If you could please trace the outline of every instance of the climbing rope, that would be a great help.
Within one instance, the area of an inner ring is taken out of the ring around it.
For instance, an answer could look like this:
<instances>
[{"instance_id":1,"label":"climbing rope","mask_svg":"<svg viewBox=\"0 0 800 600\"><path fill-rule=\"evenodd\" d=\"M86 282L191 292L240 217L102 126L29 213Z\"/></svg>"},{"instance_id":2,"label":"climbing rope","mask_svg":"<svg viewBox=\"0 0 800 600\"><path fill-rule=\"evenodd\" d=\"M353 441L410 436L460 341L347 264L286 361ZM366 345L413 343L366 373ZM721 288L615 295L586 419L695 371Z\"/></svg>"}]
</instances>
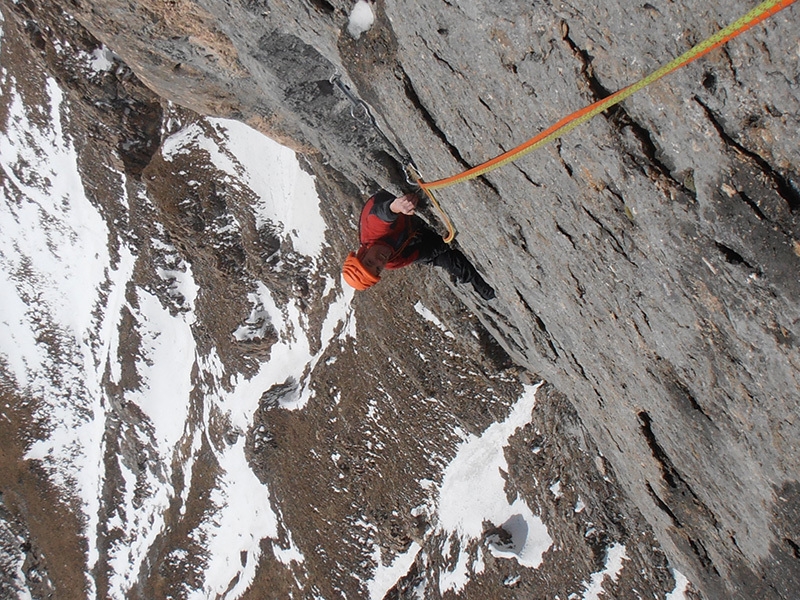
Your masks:
<instances>
[{"instance_id":1,"label":"climbing rope","mask_svg":"<svg viewBox=\"0 0 800 600\"><path fill-rule=\"evenodd\" d=\"M409 162L406 166L406 170L409 181L420 187L429 199L439 214L440 218L447 228L447 233L443 240L449 244L455 238L455 230L447 214L443 209L432 192L423 187L423 181L421 175L413 162Z\"/></svg>"},{"instance_id":2,"label":"climbing rope","mask_svg":"<svg viewBox=\"0 0 800 600\"><path fill-rule=\"evenodd\" d=\"M797 0L766 0L734 22L695 46L680 56L639 81L611 95L569 115L524 143L496 157L456 175L427 183L417 176L417 183L441 213L448 232L447 242L451 241L455 235L452 224L433 195L433 190L445 188L478 177L513 161L563 135L602 112L619 103L638 91L669 74L694 61L731 40L740 34L794 3Z\"/></svg>"}]
</instances>

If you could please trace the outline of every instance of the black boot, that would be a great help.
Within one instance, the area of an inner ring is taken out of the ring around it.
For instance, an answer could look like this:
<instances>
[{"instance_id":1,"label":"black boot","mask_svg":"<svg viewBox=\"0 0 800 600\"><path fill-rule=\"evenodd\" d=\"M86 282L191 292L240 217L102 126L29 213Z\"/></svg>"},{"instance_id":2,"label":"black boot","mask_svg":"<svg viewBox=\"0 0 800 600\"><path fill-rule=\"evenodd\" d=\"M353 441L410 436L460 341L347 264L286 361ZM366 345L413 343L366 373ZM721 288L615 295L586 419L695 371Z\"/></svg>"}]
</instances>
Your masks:
<instances>
[{"instance_id":1,"label":"black boot","mask_svg":"<svg viewBox=\"0 0 800 600\"><path fill-rule=\"evenodd\" d=\"M462 284L471 283L479 296L485 300L490 300L496 297L495 290L480 276L475 268L462 252L456 248L447 245L439 235L424 227L419 233L415 248L419 250L420 257L416 260L423 263L435 265L444 269L450 276L453 282Z\"/></svg>"},{"instance_id":2,"label":"black boot","mask_svg":"<svg viewBox=\"0 0 800 600\"><path fill-rule=\"evenodd\" d=\"M494 299L496 295L495 291L480 275L476 274L472 281L473 288L481 298L487 301Z\"/></svg>"}]
</instances>

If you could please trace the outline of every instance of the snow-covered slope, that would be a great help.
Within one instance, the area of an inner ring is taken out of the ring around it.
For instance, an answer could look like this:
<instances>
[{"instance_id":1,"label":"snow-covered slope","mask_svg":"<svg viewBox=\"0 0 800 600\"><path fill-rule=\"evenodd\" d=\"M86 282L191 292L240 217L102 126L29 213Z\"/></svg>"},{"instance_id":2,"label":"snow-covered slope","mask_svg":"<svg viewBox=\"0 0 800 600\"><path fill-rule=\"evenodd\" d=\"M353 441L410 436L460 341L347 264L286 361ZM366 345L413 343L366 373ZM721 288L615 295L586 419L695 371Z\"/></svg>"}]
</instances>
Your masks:
<instances>
[{"instance_id":1,"label":"snow-covered slope","mask_svg":"<svg viewBox=\"0 0 800 600\"><path fill-rule=\"evenodd\" d=\"M199 559L176 548L169 556L177 562L188 559L201 578L193 593L205 597L225 592L234 579L237 583L229 592L236 596L250 584L261 553L260 541L278 536L278 517L269 503L270 490L253 475L244 453L244 436L232 445L210 440L214 417L241 432L248 432L261 393L290 377L299 383L292 405L300 409L308 399L308 377L316 361L350 315L348 300L340 291L329 295L329 313L316 337L322 339L318 350L312 354L303 314L294 302L282 303L262 284L255 285L251 297L255 309L242 326L260 320L278 330L279 342L272 347L272 356L253 377L227 372L214 351L200 352L194 339L196 284L191 268L165 236L142 240L166 265L149 275L153 281L163 281L176 305L165 305L149 286L135 282L138 248L128 240L112 240L101 209L87 198L77 155L69 130L70 109L55 79L46 79L46 104L27 106L9 76L2 92L9 110L0 143L0 163L3 167L1 264L3 313L0 350L9 384L36 404L33 416L41 433L30 444L24 459L38 461L62 494L80 506L87 551L87 574L108 571L108 597L124 598L138 579L156 540L164 533L171 508L183 514L192 491L193 468L204 440L212 450L217 470L208 508L188 536L200 541L206 555ZM313 178L301 169L294 153L240 123L217 120L193 123L166 138L161 150L166 161L179 154L193 154L196 160L208 160L228 185L249 187L259 200L252 208L257 223L269 221L293 241L294 248L313 263L326 244ZM147 453L148 468L132 468L126 455L112 457L106 436L108 421L120 420L120 404L139 414L136 422L123 423L118 434ZM133 203L152 203L144 191L134 198L125 195L125 173L115 172L123 212ZM133 326L138 344L122 345L119 332L123 326ZM102 496L112 477L118 502L111 505ZM122 369L130 367L137 384L121 387ZM302 553L292 547L284 551L287 560L302 560ZM87 578L88 595L98 594L93 575ZM236 331L239 340L258 335L258 331ZM101 559L100 532L109 541Z\"/></svg>"}]
</instances>

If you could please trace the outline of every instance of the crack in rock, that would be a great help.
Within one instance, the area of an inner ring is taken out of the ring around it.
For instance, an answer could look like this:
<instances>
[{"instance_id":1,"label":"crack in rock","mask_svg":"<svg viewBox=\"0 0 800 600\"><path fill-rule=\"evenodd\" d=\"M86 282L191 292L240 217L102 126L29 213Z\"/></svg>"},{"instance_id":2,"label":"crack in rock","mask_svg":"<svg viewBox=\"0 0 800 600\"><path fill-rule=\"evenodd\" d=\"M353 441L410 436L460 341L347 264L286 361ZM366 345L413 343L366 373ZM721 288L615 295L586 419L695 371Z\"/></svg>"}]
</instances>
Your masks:
<instances>
[{"instance_id":1,"label":"crack in rock","mask_svg":"<svg viewBox=\"0 0 800 600\"><path fill-rule=\"evenodd\" d=\"M697 96L694 96L694 100L702 109L724 143L731 148L738 154L754 162L773 185L777 193L786 203L791 213L796 213L800 207L800 193L793 186L790 181L769 164L769 162L757 153L746 148L732 137L726 130L720 119L715 115L714 111Z\"/></svg>"}]
</instances>

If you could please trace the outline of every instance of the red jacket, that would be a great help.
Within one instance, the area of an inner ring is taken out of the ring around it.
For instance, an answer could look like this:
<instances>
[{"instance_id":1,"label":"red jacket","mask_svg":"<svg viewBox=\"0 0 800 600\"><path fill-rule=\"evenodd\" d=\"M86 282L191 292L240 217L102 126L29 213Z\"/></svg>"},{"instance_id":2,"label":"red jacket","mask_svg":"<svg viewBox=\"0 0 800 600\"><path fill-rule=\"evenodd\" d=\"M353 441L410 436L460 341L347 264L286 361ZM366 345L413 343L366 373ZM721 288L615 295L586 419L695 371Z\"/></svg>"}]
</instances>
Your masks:
<instances>
[{"instance_id":1,"label":"red jacket","mask_svg":"<svg viewBox=\"0 0 800 600\"><path fill-rule=\"evenodd\" d=\"M386 265L386 269L397 269L405 266L415 261L419 256L419 249L411 246L410 242L420 228L415 217L391 212L389 206L396 197L384 190L372 196L367 202L362 210L360 218L360 242L362 246L370 246L378 242L385 244L393 248L395 252Z\"/></svg>"}]
</instances>

